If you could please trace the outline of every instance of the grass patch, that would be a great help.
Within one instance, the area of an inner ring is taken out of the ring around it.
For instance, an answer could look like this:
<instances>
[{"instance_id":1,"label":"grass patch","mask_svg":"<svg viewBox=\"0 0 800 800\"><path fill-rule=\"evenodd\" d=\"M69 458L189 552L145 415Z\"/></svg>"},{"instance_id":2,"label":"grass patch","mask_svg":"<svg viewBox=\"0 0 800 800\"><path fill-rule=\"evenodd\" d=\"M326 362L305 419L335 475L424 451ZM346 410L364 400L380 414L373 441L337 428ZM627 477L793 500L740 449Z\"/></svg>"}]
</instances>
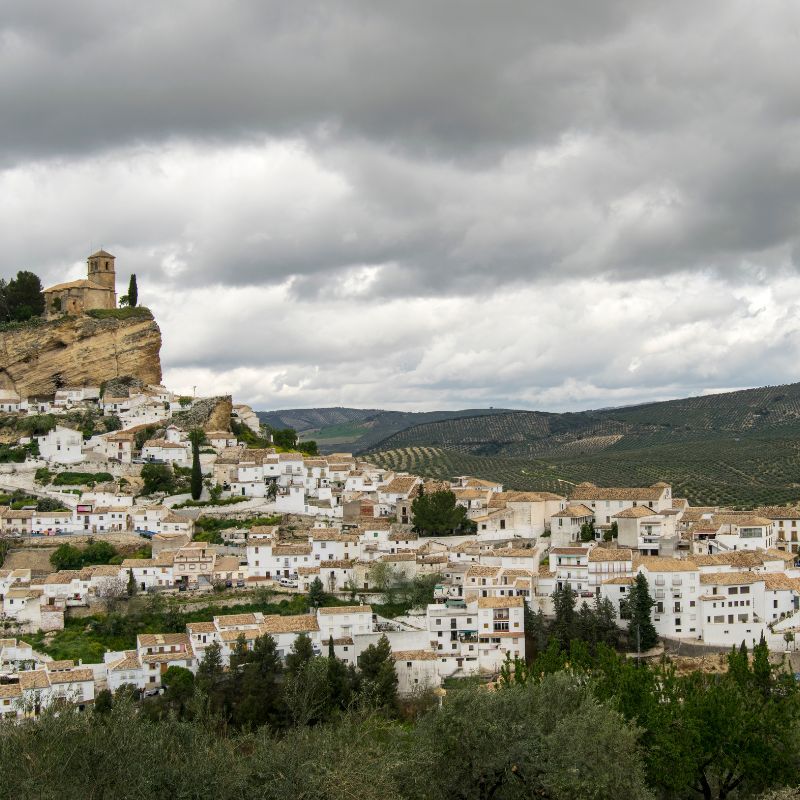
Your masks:
<instances>
[{"instance_id":1,"label":"grass patch","mask_svg":"<svg viewBox=\"0 0 800 800\"><path fill-rule=\"evenodd\" d=\"M147 308L143 306L138 306L134 307L125 307L113 309L92 309L85 312L87 316L100 320L107 319L125 320L132 319L153 319L152 312Z\"/></svg>"},{"instance_id":2,"label":"grass patch","mask_svg":"<svg viewBox=\"0 0 800 800\"><path fill-rule=\"evenodd\" d=\"M194 500L188 500L173 506L175 510L186 508L226 506L233 505L249 501L254 498L242 496L234 496L229 498L219 499L215 501L211 500L206 501Z\"/></svg>"},{"instance_id":3,"label":"grass patch","mask_svg":"<svg viewBox=\"0 0 800 800\"><path fill-rule=\"evenodd\" d=\"M72 472L66 471L56 475L52 482L56 486L74 486L108 482L113 480L113 475L107 472L89 473Z\"/></svg>"}]
</instances>

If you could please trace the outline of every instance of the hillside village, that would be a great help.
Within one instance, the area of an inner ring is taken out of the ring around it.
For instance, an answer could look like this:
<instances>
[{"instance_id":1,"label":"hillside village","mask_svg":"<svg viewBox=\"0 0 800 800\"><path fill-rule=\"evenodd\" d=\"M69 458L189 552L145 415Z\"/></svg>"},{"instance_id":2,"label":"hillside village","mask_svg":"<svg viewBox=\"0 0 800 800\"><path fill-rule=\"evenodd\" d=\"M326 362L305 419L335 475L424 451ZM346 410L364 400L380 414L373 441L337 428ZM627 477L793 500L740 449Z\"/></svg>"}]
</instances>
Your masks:
<instances>
[{"instance_id":1,"label":"hillside village","mask_svg":"<svg viewBox=\"0 0 800 800\"><path fill-rule=\"evenodd\" d=\"M744 512L688 505L665 482L643 487L602 488L590 483L575 484L567 494L509 491L500 483L462 475L443 482L385 469L346 453L314 456L273 446L251 408L217 399L180 398L161 386L133 386L66 388L47 399L2 396L2 414L20 420L50 420L49 431L12 443L26 451L25 461L0 464L0 483L10 493L0 516L1 537L17 550L42 542L99 541L127 537L150 545L149 557L51 572L19 567L0 569L3 638L0 642L0 714L15 717L65 697L83 706L101 690L131 685L146 693L157 692L170 665L196 671L210 645L217 644L225 665L236 647L269 633L283 658L301 633L309 637L316 653L327 648L345 663L356 664L360 653L386 635L391 646L401 695L438 687L449 678L497 675L506 659L526 656L526 622L535 613L553 616L553 595L569 587L580 603L608 599L622 628L622 608L638 574L645 575L654 602L652 621L663 639L722 648L765 640L774 652L790 648L800 624L800 570L798 566L800 508L766 507ZM133 593L194 596L229 589L245 593L269 589L290 595L311 593L315 586L339 602L295 616L253 613L214 616L212 621L186 624L185 631L139 634L135 649L105 653L101 664L51 660L24 641L27 633L60 631L71 615ZM142 476L150 469L179 473L192 465L191 431L205 419L200 459L204 485L201 499L194 504L187 493L146 492ZM450 492L465 522L459 533L417 531L412 507L416 498ZM392 619L379 616L371 606L394 582L427 578L433 588L427 603ZM65 423L77 413L112 422L107 432L89 435ZM223 520L216 542L198 534L198 518Z\"/></svg>"}]
</instances>

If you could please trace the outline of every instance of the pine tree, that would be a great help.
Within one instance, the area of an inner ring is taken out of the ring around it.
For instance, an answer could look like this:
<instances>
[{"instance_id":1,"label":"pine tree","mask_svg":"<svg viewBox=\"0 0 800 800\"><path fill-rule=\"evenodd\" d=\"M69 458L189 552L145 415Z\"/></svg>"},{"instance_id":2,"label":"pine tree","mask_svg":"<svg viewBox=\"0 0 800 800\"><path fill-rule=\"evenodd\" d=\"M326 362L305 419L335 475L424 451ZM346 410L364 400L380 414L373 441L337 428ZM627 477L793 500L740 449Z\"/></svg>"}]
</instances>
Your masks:
<instances>
[{"instance_id":1,"label":"pine tree","mask_svg":"<svg viewBox=\"0 0 800 800\"><path fill-rule=\"evenodd\" d=\"M127 298L129 307L136 307L138 302L138 291L136 275L132 274L130 278Z\"/></svg>"}]
</instances>

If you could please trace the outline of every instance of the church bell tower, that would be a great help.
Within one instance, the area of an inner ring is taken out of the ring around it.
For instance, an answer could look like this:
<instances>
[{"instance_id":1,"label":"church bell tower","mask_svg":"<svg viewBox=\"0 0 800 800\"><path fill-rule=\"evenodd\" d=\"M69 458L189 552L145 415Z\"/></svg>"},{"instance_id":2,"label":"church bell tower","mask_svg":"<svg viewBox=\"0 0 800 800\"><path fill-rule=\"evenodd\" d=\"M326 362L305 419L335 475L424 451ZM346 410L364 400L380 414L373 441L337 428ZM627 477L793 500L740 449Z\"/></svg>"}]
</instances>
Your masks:
<instances>
[{"instance_id":1,"label":"church bell tower","mask_svg":"<svg viewBox=\"0 0 800 800\"><path fill-rule=\"evenodd\" d=\"M115 280L115 257L102 249L89 256L87 260L88 268L88 279L93 282L116 293Z\"/></svg>"}]
</instances>

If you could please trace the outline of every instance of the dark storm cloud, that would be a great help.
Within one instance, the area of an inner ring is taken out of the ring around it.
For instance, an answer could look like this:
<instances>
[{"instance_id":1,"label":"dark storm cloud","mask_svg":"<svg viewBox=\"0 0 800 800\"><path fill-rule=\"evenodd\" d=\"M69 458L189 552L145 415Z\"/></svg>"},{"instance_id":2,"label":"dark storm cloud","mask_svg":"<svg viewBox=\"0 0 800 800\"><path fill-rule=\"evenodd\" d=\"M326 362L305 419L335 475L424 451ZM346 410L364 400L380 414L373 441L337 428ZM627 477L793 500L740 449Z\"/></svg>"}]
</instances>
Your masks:
<instances>
[{"instance_id":1,"label":"dark storm cloud","mask_svg":"<svg viewBox=\"0 0 800 800\"><path fill-rule=\"evenodd\" d=\"M800 5L640 0L549 2L214 2L210 0L38 2L11 0L0 19L0 273L32 267L48 282L81 275L88 250L101 244L116 252L122 280L137 272L143 301L154 306L165 330L165 364L189 382L225 380L252 398L385 404L387 391L401 405L476 402L570 407L781 380L800 344L796 330L800 205L800 82L796 81ZM192 329L190 314L203 313L203 330Z\"/></svg>"}]
</instances>

